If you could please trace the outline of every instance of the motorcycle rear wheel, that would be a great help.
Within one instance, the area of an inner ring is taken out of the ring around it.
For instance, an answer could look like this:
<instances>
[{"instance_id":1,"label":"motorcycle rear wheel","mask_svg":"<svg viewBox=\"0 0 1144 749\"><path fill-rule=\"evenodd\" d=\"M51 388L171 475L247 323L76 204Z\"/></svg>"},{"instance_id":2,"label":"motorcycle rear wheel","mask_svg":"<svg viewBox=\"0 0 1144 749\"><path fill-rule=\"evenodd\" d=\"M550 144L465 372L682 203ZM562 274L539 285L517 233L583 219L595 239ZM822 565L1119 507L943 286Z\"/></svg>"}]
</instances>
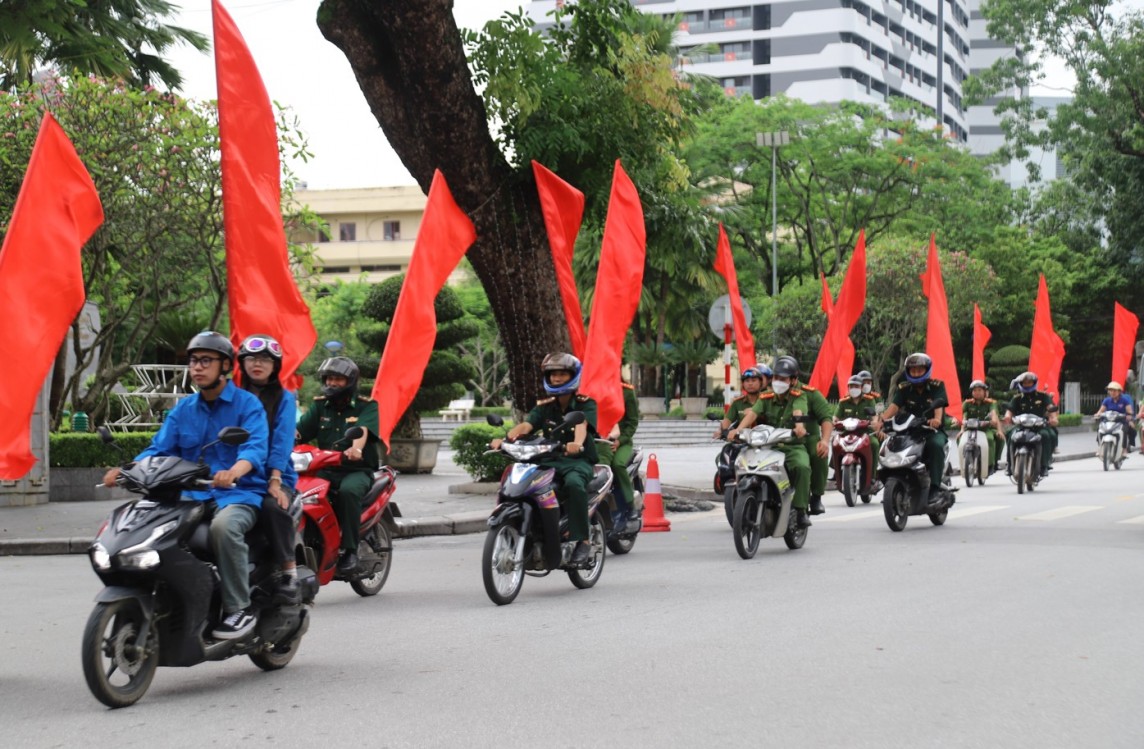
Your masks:
<instances>
[{"instance_id":1,"label":"motorcycle rear wheel","mask_svg":"<svg viewBox=\"0 0 1144 749\"><path fill-rule=\"evenodd\" d=\"M843 465L841 468L841 490L847 506L852 507L856 506L859 493L860 479L858 467L854 465Z\"/></svg>"},{"instance_id":2,"label":"motorcycle rear wheel","mask_svg":"<svg viewBox=\"0 0 1144 749\"><path fill-rule=\"evenodd\" d=\"M567 570L569 578L573 585L579 589L585 589L593 587L600 578L606 555L606 532L600 517L596 515L590 519L589 538L592 548L592 558L593 563L590 567L582 569L571 569Z\"/></svg>"},{"instance_id":3,"label":"motorcycle rear wheel","mask_svg":"<svg viewBox=\"0 0 1144 749\"><path fill-rule=\"evenodd\" d=\"M736 551L742 559L751 559L757 551L762 533L761 501L757 492L752 490L739 497L735 505L733 528L733 535Z\"/></svg>"},{"instance_id":4,"label":"motorcycle rear wheel","mask_svg":"<svg viewBox=\"0 0 1144 749\"><path fill-rule=\"evenodd\" d=\"M796 514L789 515L788 529L783 538L786 545L789 550L797 550L802 548L807 537L808 529L797 525Z\"/></svg>"},{"instance_id":5,"label":"motorcycle rear wheel","mask_svg":"<svg viewBox=\"0 0 1144 749\"><path fill-rule=\"evenodd\" d=\"M369 532L367 536L359 541L359 565L363 568L376 568L372 574L349 581L352 588L359 596L368 597L376 595L386 583L391 568L392 556L392 540L388 529L383 521L374 526Z\"/></svg>"},{"instance_id":6,"label":"motorcycle rear wheel","mask_svg":"<svg viewBox=\"0 0 1144 749\"><path fill-rule=\"evenodd\" d=\"M900 479L891 477L886 480L883 492L883 502L884 516L888 526L893 532L899 532L905 529L908 521L910 507L907 487Z\"/></svg>"},{"instance_id":7,"label":"motorcycle rear wheel","mask_svg":"<svg viewBox=\"0 0 1144 749\"><path fill-rule=\"evenodd\" d=\"M510 524L503 524L488 531L482 553L482 575L487 595L496 605L505 605L510 603L517 597L523 584L524 572L523 559L516 559L515 550L520 534L519 529Z\"/></svg>"},{"instance_id":8,"label":"motorcycle rear wheel","mask_svg":"<svg viewBox=\"0 0 1144 749\"><path fill-rule=\"evenodd\" d=\"M622 555L629 553L632 549L638 537L638 532L625 534L621 537L609 538L607 541L607 547L613 554Z\"/></svg>"},{"instance_id":9,"label":"motorcycle rear wheel","mask_svg":"<svg viewBox=\"0 0 1144 749\"><path fill-rule=\"evenodd\" d=\"M139 603L134 600L126 599L97 604L90 615L84 631L82 646L82 661L85 680L90 690L97 700L111 708L119 708L132 705L142 697L149 687L157 669L159 653L158 633L152 627L147 642L140 653L134 642L144 620ZM126 679L114 679L117 673Z\"/></svg>"},{"instance_id":10,"label":"motorcycle rear wheel","mask_svg":"<svg viewBox=\"0 0 1144 749\"><path fill-rule=\"evenodd\" d=\"M725 487L723 491L723 502L727 521L730 527L734 528L734 515L736 487L732 486L730 487Z\"/></svg>"},{"instance_id":11,"label":"motorcycle rear wheel","mask_svg":"<svg viewBox=\"0 0 1144 749\"><path fill-rule=\"evenodd\" d=\"M938 512L934 512L928 513L928 516L934 526L940 526L944 524L947 518L948 512L948 508L944 508Z\"/></svg>"},{"instance_id":12,"label":"motorcycle rear wheel","mask_svg":"<svg viewBox=\"0 0 1144 749\"><path fill-rule=\"evenodd\" d=\"M287 666L296 654L303 636L298 636L288 643L269 650L256 652L249 655L250 660L263 671L272 671L279 670Z\"/></svg>"}]
</instances>

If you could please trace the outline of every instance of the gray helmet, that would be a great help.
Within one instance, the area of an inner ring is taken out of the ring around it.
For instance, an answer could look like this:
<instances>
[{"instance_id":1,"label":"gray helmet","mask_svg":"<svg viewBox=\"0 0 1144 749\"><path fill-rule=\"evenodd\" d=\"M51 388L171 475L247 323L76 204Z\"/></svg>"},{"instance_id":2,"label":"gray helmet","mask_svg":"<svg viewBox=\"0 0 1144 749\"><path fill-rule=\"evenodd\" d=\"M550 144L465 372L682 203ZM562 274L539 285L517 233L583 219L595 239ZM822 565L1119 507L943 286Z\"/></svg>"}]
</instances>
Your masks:
<instances>
[{"instance_id":1,"label":"gray helmet","mask_svg":"<svg viewBox=\"0 0 1144 749\"><path fill-rule=\"evenodd\" d=\"M861 387L863 379L860 375L855 375L850 377L847 384L849 388L851 386L856 386Z\"/></svg>"},{"instance_id":2,"label":"gray helmet","mask_svg":"<svg viewBox=\"0 0 1144 749\"><path fill-rule=\"evenodd\" d=\"M774 372L776 376L781 376L793 378L797 378L799 374L799 366L797 361L794 357L788 356L782 356L777 359L774 366Z\"/></svg>"},{"instance_id":3,"label":"gray helmet","mask_svg":"<svg viewBox=\"0 0 1144 749\"><path fill-rule=\"evenodd\" d=\"M356 392L359 378L359 368L352 360L346 357L337 356L324 360L319 367L318 375L323 384L321 391L327 400L336 400L346 397L351 397ZM347 378L347 384L340 387L325 386L324 380L327 375L337 375Z\"/></svg>"},{"instance_id":4,"label":"gray helmet","mask_svg":"<svg viewBox=\"0 0 1144 749\"><path fill-rule=\"evenodd\" d=\"M873 381L873 377L871 372L866 370L861 370L856 376L862 381Z\"/></svg>"},{"instance_id":5,"label":"gray helmet","mask_svg":"<svg viewBox=\"0 0 1144 749\"><path fill-rule=\"evenodd\" d=\"M988 392L989 388L988 384L981 380L974 380L970 385L970 391L977 388L983 388Z\"/></svg>"},{"instance_id":6,"label":"gray helmet","mask_svg":"<svg viewBox=\"0 0 1144 749\"><path fill-rule=\"evenodd\" d=\"M562 395L575 392L579 386L582 369L582 365L579 359L571 354L562 352L548 354L543 360L541 366L543 374L543 386L546 392L551 395ZM549 380L549 374L556 371L567 371L571 378L560 386L552 385Z\"/></svg>"},{"instance_id":7,"label":"gray helmet","mask_svg":"<svg viewBox=\"0 0 1144 749\"><path fill-rule=\"evenodd\" d=\"M229 340L218 332L206 330L196 334L187 345L187 353L191 354L195 351L211 351L222 355L224 360L230 365L222 369L224 374L232 370L235 362L235 349Z\"/></svg>"}]
</instances>

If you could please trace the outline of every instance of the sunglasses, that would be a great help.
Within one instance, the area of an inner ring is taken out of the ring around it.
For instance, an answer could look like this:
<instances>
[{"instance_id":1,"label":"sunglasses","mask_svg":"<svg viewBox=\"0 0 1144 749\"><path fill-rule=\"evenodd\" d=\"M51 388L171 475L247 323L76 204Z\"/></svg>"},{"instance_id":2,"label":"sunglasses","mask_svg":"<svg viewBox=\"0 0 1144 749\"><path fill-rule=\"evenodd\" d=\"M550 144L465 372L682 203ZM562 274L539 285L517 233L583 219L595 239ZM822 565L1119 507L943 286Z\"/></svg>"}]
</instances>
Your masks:
<instances>
[{"instance_id":1,"label":"sunglasses","mask_svg":"<svg viewBox=\"0 0 1144 749\"><path fill-rule=\"evenodd\" d=\"M282 349L280 345L276 340L260 337L252 337L243 344L244 349L251 353L256 353L268 351L273 355L278 357L282 357Z\"/></svg>"}]
</instances>

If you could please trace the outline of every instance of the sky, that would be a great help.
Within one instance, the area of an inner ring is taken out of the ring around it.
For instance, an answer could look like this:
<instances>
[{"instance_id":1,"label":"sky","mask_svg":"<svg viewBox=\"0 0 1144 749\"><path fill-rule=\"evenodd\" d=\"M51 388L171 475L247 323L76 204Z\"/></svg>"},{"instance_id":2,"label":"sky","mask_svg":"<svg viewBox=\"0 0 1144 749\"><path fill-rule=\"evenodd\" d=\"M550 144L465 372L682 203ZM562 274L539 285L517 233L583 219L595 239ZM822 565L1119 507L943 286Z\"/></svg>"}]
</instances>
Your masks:
<instances>
[{"instance_id":1,"label":"sky","mask_svg":"<svg viewBox=\"0 0 1144 749\"><path fill-rule=\"evenodd\" d=\"M297 115L314 157L308 162L292 164L295 174L312 189L407 185L416 184L390 146L367 105L344 54L319 33L315 20L319 0L223 0L223 4L234 20L252 53L271 99L291 108ZM197 99L216 99L217 95L213 56L183 46L167 56L184 77L182 96ZM460 27L477 28L506 11L528 4L525 0L454 0L454 15ZM182 8L170 23L194 29L212 38L210 0L174 0Z\"/></svg>"}]
</instances>

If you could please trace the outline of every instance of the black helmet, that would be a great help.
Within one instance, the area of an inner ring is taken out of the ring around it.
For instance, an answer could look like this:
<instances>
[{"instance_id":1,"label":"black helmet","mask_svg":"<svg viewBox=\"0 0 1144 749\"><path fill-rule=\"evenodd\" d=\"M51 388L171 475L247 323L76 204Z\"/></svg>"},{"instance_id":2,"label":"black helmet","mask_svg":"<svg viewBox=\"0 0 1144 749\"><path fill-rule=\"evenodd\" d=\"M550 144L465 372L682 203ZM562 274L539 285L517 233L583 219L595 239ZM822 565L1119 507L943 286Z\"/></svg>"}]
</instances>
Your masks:
<instances>
[{"instance_id":1,"label":"black helmet","mask_svg":"<svg viewBox=\"0 0 1144 749\"><path fill-rule=\"evenodd\" d=\"M543 359L541 367L543 374L543 386L546 392L551 395L562 395L575 392L579 386L582 372L582 364L578 358L568 353L559 352L549 354ZM555 371L565 371L569 373L571 379L559 386L554 386L549 381L549 374Z\"/></svg>"},{"instance_id":2,"label":"black helmet","mask_svg":"<svg viewBox=\"0 0 1144 749\"><path fill-rule=\"evenodd\" d=\"M326 400L334 400L351 397L356 393L359 377L359 368L352 360L346 357L337 356L324 360L319 367L318 375L323 384L321 391ZM347 384L340 387L325 386L325 377L330 375L337 375L347 378Z\"/></svg>"},{"instance_id":3,"label":"black helmet","mask_svg":"<svg viewBox=\"0 0 1144 749\"><path fill-rule=\"evenodd\" d=\"M282 347L277 340L270 336L262 334L255 334L247 337L239 347L237 357L240 362L244 359L256 355L267 355L271 358L273 367L271 376L271 380L276 379L282 365L283 353Z\"/></svg>"},{"instance_id":4,"label":"black helmet","mask_svg":"<svg viewBox=\"0 0 1144 749\"><path fill-rule=\"evenodd\" d=\"M932 359L926 353L913 353L906 358L903 366L906 378L911 384L919 384L925 382L930 379L932 368ZM914 377L909 374L909 370L915 367L925 367L925 372L919 377Z\"/></svg>"},{"instance_id":5,"label":"black helmet","mask_svg":"<svg viewBox=\"0 0 1144 749\"><path fill-rule=\"evenodd\" d=\"M224 374L232 370L235 363L235 352L233 346L229 340L218 332L208 330L198 333L191 339L186 348L188 354L198 351L211 351L222 355L224 360L229 363L229 367L224 367L222 371Z\"/></svg>"},{"instance_id":6,"label":"black helmet","mask_svg":"<svg viewBox=\"0 0 1144 749\"><path fill-rule=\"evenodd\" d=\"M799 374L799 366L797 361L794 357L788 356L782 356L777 359L775 363L774 370L775 375L793 378L797 378Z\"/></svg>"}]
</instances>

